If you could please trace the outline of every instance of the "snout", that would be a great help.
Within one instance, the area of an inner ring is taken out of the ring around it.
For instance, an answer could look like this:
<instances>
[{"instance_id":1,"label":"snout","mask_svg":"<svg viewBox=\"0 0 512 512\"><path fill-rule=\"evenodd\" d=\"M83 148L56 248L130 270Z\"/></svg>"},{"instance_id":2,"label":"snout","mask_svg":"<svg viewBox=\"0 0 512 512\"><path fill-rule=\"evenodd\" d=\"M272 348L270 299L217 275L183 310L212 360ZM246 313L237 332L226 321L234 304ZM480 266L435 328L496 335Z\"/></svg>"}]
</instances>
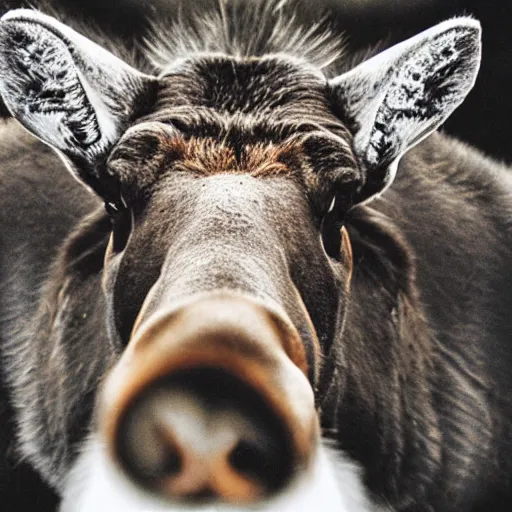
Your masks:
<instances>
[{"instance_id":1,"label":"snout","mask_svg":"<svg viewBox=\"0 0 512 512\"><path fill-rule=\"evenodd\" d=\"M174 309L155 313L137 326L130 343L120 360L107 379L103 389L100 422L112 457L125 474L147 489L171 500L192 503L211 501L231 503L252 503L272 497L309 467L314 456L319 431L312 390L307 378L306 356L298 334L286 317L246 297L226 293L206 296Z\"/></svg>"}]
</instances>

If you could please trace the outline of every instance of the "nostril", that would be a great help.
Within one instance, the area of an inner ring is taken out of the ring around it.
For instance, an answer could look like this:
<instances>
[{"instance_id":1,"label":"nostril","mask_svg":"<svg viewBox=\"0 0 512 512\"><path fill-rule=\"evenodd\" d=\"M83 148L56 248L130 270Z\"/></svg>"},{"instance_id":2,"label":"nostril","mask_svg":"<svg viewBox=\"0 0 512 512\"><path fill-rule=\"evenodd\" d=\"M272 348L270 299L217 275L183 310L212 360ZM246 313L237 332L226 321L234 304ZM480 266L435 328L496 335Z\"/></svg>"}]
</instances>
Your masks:
<instances>
[{"instance_id":1,"label":"nostril","mask_svg":"<svg viewBox=\"0 0 512 512\"><path fill-rule=\"evenodd\" d=\"M161 453L164 454L159 460L160 462L155 470L155 474L169 476L173 476L179 473L183 468L183 458L179 448L175 440L171 435L168 429L163 428L161 424L156 423L154 426L154 443L158 445Z\"/></svg>"},{"instance_id":2,"label":"nostril","mask_svg":"<svg viewBox=\"0 0 512 512\"><path fill-rule=\"evenodd\" d=\"M229 462L236 471L245 475L251 478L256 478L259 480L264 480L265 474L272 466L272 454L258 446L253 442L241 439L233 449L229 455Z\"/></svg>"},{"instance_id":3,"label":"nostril","mask_svg":"<svg viewBox=\"0 0 512 512\"><path fill-rule=\"evenodd\" d=\"M178 474L182 470L183 466L182 458L178 452L172 449L166 456L160 468L159 473L166 476L174 476Z\"/></svg>"}]
</instances>

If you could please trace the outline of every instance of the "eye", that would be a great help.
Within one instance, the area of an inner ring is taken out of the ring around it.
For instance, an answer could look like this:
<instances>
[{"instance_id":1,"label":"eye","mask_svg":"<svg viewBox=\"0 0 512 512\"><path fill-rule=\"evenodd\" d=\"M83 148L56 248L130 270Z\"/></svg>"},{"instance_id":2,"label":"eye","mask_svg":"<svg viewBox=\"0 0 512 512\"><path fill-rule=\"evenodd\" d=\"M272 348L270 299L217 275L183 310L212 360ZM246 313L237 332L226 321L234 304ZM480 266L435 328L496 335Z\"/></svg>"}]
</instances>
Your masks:
<instances>
[{"instance_id":1,"label":"eye","mask_svg":"<svg viewBox=\"0 0 512 512\"><path fill-rule=\"evenodd\" d=\"M342 239L341 238L341 229L343 225L342 217L340 212L339 201L334 197L329 208L322 221L321 226L321 236L324 249L329 257L339 260L340 256Z\"/></svg>"},{"instance_id":2,"label":"eye","mask_svg":"<svg viewBox=\"0 0 512 512\"><path fill-rule=\"evenodd\" d=\"M105 202L105 209L110 218L112 223L113 251L116 254L122 252L125 248L132 230L133 220L132 210L129 208L124 200L121 197L120 200L115 202Z\"/></svg>"}]
</instances>

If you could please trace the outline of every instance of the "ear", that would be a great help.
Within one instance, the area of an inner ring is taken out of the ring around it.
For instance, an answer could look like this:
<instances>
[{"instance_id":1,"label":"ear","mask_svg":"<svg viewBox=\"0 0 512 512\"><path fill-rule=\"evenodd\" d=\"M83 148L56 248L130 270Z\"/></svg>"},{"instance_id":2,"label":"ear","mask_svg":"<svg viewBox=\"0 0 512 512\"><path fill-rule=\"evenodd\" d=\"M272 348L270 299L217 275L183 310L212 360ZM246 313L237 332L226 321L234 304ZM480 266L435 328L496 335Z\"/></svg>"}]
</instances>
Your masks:
<instances>
[{"instance_id":1,"label":"ear","mask_svg":"<svg viewBox=\"0 0 512 512\"><path fill-rule=\"evenodd\" d=\"M331 80L330 85L336 105L354 126L354 150L366 173L366 181L361 192L360 201L364 201L376 194L383 192L393 181L400 157L410 148L419 142L441 125L462 102L473 86L478 72L481 56L480 23L470 18L458 18L440 24L418 35L379 54L348 72Z\"/></svg>"},{"instance_id":2,"label":"ear","mask_svg":"<svg viewBox=\"0 0 512 512\"><path fill-rule=\"evenodd\" d=\"M106 179L102 174L101 169L111 148L154 91L154 79L137 71L104 49L53 18L31 10L18 9L5 14L0 21L0 93L9 111L26 129L58 151L75 174L100 195L104 193Z\"/></svg>"}]
</instances>

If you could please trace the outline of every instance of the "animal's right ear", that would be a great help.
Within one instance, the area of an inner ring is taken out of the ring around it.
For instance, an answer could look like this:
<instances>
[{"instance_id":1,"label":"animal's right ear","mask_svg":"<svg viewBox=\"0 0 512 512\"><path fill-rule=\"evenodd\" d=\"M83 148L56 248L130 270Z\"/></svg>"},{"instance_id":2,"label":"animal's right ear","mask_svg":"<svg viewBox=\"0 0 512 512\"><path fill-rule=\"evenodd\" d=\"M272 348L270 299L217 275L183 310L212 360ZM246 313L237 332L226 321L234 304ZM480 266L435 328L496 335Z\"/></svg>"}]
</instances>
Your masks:
<instances>
[{"instance_id":1,"label":"animal's right ear","mask_svg":"<svg viewBox=\"0 0 512 512\"><path fill-rule=\"evenodd\" d=\"M103 48L53 18L31 10L17 9L5 14L0 21L0 93L9 111L25 128L59 152L76 176L101 195L109 194L105 189L105 177L99 175L111 148L136 115L141 106L147 102L155 90L155 79L139 72Z\"/></svg>"}]
</instances>

